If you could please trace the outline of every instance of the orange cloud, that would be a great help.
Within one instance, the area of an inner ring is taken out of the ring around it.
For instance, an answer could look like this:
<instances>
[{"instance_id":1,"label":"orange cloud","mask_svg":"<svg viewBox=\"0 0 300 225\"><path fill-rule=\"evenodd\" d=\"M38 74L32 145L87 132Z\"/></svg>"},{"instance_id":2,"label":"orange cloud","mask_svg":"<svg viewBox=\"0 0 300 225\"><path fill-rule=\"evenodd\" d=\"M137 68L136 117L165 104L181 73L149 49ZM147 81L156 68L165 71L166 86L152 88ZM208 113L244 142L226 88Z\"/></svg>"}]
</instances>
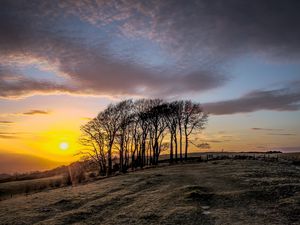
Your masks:
<instances>
[{"instance_id":1,"label":"orange cloud","mask_svg":"<svg viewBox=\"0 0 300 225\"><path fill-rule=\"evenodd\" d=\"M39 114L44 115L51 114L49 113L51 112L42 110L38 110L34 109L36 110L32 110L22 113L24 115L34 115Z\"/></svg>"}]
</instances>

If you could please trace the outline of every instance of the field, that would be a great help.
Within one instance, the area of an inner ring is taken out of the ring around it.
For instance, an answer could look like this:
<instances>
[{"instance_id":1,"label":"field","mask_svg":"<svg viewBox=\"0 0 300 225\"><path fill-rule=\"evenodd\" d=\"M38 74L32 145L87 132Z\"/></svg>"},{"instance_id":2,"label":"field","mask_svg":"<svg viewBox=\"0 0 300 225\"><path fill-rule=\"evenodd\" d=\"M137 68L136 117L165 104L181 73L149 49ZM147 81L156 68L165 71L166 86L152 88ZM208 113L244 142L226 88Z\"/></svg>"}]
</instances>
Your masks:
<instances>
[{"instance_id":1,"label":"field","mask_svg":"<svg viewBox=\"0 0 300 225\"><path fill-rule=\"evenodd\" d=\"M16 181L0 183L0 200L9 198L17 196L24 194L29 194L33 192L43 191L44 190L50 188L55 188L60 187L63 181L63 177L59 175L58 175L56 176L55 176L44 178L29 180L20 181Z\"/></svg>"},{"instance_id":2,"label":"field","mask_svg":"<svg viewBox=\"0 0 300 225\"><path fill-rule=\"evenodd\" d=\"M74 187L67 187L50 190L6 200L0 202L0 224L140 224L273 224L299 224L300 218L300 169L295 165L255 160L219 160L205 163L182 164L149 169L96 181Z\"/></svg>"},{"instance_id":3,"label":"field","mask_svg":"<svg viewBox=\"0 0 300 225\"><path fill-rule=\"evenodd\" d=\"M300 165L300 153L283 153L285 154L281 154L279 155L280 159L286 160L292 162L293 164Z\"/></svg>"}]
</instances>

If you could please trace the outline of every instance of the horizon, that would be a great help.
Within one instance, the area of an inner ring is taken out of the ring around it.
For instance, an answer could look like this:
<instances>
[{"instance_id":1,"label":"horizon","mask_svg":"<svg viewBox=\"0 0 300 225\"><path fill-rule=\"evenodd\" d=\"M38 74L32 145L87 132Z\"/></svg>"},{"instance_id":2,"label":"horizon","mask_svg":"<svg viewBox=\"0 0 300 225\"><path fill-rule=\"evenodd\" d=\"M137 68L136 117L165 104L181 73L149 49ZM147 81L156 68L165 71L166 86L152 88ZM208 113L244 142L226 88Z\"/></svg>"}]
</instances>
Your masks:
<instances>
[{"instance_id":1,"label":"horizon","mask_svg":"<svg viewBox=\"0 0 300 225\"><path fill-rule=\"evenodd\" d=\"M49 169L55 167L50 162L61 165L76 161L81 157L77 154L82 148L78 140L81 135L80 126L85 124L112 103L116 104L124 99L161 98L168 101L173 100L189 99L200 104L209 115L207 127L191 139L195 144L208 143L211 149L199 149L192 145L189 152L226 151L265 151L300 152L300 26L299 1L220 1L134 1L37 1L1 1L0 16L0 60L0 155L7 155L0 158L0 164L7 160L6 171L14 171L22 161L15 159L14 155L32 156L32 169ZM44 164L40 165L34 158L40 158Z\"/></svg>"}]
</instances>

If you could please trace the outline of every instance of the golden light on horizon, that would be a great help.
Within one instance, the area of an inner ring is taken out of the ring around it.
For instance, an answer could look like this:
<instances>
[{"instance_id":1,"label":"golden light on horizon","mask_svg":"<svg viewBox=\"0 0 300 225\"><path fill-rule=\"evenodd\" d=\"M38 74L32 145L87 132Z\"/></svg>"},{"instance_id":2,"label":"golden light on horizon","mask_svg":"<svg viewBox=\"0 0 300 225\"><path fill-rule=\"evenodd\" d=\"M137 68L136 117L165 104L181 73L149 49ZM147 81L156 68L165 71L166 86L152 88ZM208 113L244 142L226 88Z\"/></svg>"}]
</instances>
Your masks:
<instances>
[{"instance_id":1,"label":"golden light on horizon","mask_svg":"<svg viewBox=\"0 0 300 225\"><path fill-rule=\"evenodd\" d=\"M66 142L62 142L59 144L59 148L64 151L68 149L69 148L69 144Z\"/></svg>"}]
</instances>

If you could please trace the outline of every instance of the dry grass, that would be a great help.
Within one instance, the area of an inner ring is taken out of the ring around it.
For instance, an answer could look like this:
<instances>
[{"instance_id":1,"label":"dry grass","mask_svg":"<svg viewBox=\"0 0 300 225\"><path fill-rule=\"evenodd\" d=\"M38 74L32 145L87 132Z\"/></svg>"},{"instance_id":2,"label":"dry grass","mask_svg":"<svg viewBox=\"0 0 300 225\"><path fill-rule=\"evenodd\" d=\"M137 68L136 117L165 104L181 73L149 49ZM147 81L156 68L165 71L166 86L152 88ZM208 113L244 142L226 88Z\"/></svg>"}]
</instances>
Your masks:
<instances>
[{"instance_id":1,"label":"dry grass","mask_svg":"<svg viewBox=\"0 0 300 225\"><path fill-rule=\"evenodd\" d=\"M300 171L298 167L286 164L253 160L220 160L220 161L192 164L184 164L145 170L114 177L74 187L61 188L12 199L0 201L0 224L112 224L135 224L139 225L160 224L298 224L300 217Z\"/></svg>"},{"instance_id":2,"label":"dry grass","mask_svg":"<svg viewBox=\"0 0 300 225\"><path fill-rule=\"evenodd\" d=\"M300 165L300 153L283 153L285 154L280 154L280 156L279 157L285 160L287 160L293 162L295 164Z\"/></svg>"},{"instance_id":3,"label":"dry grass","mask_svg":"<svg viewBox=\"0 0 300 225\"><path fill-rule=\"evenodd\" d=\"M0 200L6 199L11 197L15 197L17 195L25 194L29 194L33 192L37 192L42 191L46 189L52 188L56 188L61 187L64 181L63 176L59 175L57 176L49 177L30 180L18 181L14 181L10 182L0 183Z\"/></svg>"}]
</instances>

